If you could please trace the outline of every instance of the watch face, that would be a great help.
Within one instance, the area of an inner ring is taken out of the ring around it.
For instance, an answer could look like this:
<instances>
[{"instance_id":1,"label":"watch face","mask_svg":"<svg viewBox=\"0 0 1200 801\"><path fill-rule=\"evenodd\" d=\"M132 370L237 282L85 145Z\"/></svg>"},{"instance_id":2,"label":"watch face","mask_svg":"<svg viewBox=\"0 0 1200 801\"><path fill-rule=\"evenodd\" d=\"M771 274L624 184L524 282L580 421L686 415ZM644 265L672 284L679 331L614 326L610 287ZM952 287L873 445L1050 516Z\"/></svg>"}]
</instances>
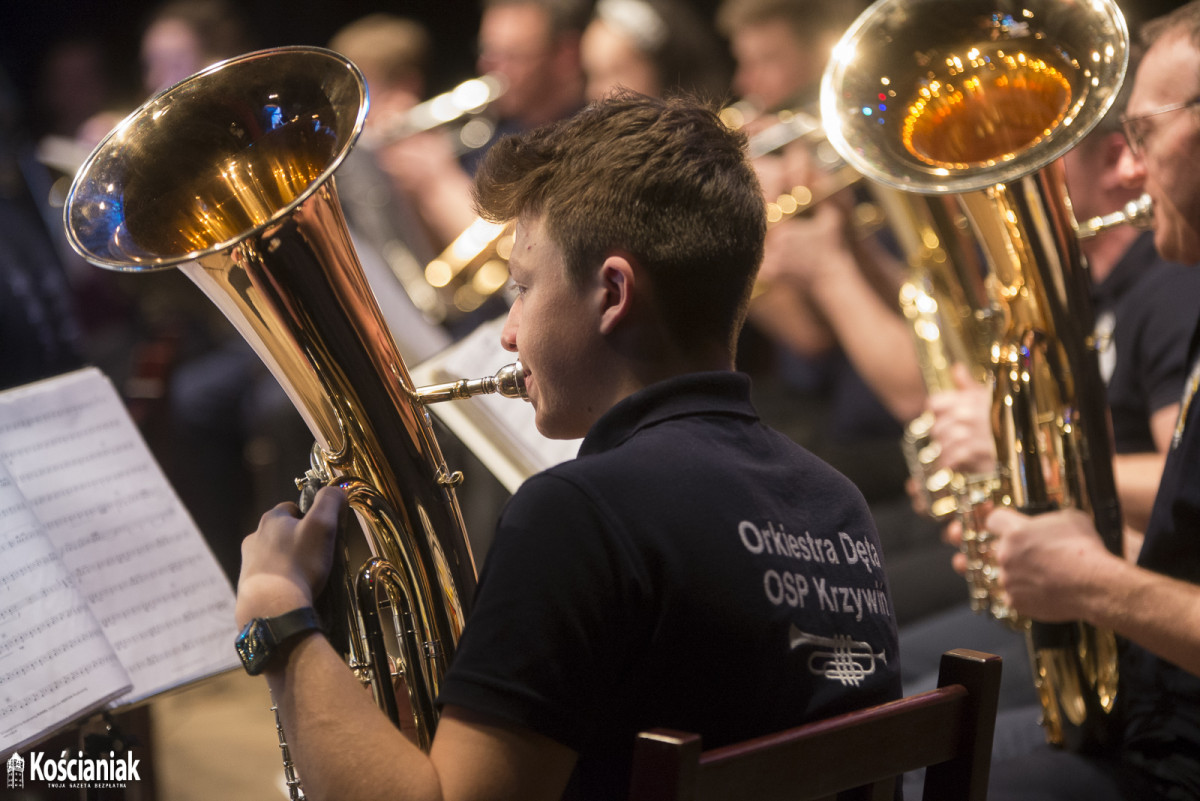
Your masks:
<instances>
[{"instance_id":1,"label":"watch face","mask_svg":"<svg viewBox=\"0 0 1200 801\"><path fill-rule=\"evenodd\" d=\"M313 630L320 630L320 622L312 607L303 607L273 618L254 618L244 627L235 642L235 647L247 672L251 675L257 675L263 671L277 646L300 634Z\"/></svg>"},{"instance_id":2,"label":"watch face","mask_svg":"<svg viewBox=\"0 0 1200 801\"><path fill-rule=\"evenodd\" d=\"M251 675L258 675L265 667L269 654L269 645L266 627L262 620L256 618L247 623L235 641L235 647L246 671Z\"/></svg>"}]
</instances>

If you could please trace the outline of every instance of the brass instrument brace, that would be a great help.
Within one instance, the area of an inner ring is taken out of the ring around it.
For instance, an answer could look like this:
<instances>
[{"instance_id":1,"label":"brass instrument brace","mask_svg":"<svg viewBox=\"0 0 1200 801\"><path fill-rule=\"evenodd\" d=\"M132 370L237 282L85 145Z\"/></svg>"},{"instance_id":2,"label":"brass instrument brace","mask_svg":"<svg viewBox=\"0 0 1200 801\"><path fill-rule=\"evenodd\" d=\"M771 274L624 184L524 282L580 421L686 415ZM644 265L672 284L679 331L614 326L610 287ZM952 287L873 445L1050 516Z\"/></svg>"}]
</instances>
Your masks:
<instances>
[{"instance_id":1,"label":"brass instrument brace","mask_svg":"<svg viewBox=\"0 0 1200 801\"><path fill-rule=\"evenodd\" d=\"M464 379L417 388L414 392L415 400L420 404L425 405L453 400L461 400L484 394L497 394L503 397L529 401L524 380L524 369L519 359L513 363L500 368L494 375L476 379ZM464 477L461 471L450 471L445 465L438 470L435 480L438 485L446 487L458 487L463 483Z\"/></svg>"}]
</instances>

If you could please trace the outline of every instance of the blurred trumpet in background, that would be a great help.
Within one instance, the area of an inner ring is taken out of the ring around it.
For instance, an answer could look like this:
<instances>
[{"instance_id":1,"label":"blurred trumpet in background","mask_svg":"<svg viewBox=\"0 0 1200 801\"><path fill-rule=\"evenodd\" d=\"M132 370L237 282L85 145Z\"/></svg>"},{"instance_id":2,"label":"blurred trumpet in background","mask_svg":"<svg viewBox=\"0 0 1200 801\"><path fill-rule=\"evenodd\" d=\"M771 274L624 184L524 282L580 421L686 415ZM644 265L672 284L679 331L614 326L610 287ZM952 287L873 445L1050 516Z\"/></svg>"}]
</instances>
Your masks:
<instances>
[{"instance_id":1,"label":"blurred trumpet in background","mask_svg":"<svg viewBox=\"0 0 1200 801\"><path fill-rule=\"evenodd\" d=\"M508 279L508 261L513 245L513 225L494 223L478 218L438 256L426 265L421 281L406 287L413 301L427 318L437 322L447 322L476 310L506 286Z\"/></svg>"},{"instance_id":2,"label":"blurred trumpet in background","mask_svg":"<svg viewBox=\"0 0 1200 801\"><path fill-rule=\"evenodd\" d=\"M380 147L407 137L445 127L458 126L453 130L456 149L461 153L479 149L488 143L495 131L496 123L487 113L491 104L505 93L506 84L503 78L489 74L462 82L449 91L439 94L390 119L382 121L363 138L366 145L373 147Z\"/></svg>"}]
</instances>

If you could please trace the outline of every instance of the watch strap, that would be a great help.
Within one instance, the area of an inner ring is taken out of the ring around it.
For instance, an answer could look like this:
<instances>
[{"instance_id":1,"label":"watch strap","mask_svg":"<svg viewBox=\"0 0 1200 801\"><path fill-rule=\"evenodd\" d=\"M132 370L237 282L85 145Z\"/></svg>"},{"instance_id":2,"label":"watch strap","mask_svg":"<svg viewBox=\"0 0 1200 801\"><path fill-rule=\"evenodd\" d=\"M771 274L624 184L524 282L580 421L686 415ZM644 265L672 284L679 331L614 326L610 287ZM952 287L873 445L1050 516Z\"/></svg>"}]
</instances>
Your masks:
<instances>
[{"instance_id":1,"label":"watch strap","mask_svg":"<svg viewBox=\"0 0 1200 801\"><path fill-rule=\"evenodd\" d=\"M308 605L274 617L261 620L270 633L272 646L277 646L294 636L315 629L321 629L321 623L314 608Z\"/></svg>"},{"instance_id":2,"label":"watch strap","mask_svg":"<svg viewBox=\"0 0 1200 801\"><path fill-rule=\"evenodd\" d=\"M247 623L235 642L235 648L247 673L251 675L259 675L277 652L278 646L291 638L308 631L321 629L319 618L312 607L302 607L272 618L255 618Z\"/></svg>"}]
</instances>

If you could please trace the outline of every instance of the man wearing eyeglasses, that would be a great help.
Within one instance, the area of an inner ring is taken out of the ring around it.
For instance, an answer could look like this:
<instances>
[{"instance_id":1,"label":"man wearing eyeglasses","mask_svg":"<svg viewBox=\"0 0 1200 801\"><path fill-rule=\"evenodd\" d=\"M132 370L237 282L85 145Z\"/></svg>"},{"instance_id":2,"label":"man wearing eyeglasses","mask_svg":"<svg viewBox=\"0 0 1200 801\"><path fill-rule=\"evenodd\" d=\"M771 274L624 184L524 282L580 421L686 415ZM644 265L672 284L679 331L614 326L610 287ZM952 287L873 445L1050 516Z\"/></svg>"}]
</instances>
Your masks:
<instances>
[{"instance_id":1,"label":"man wearing eyeglasses","mask_svg":"<svg viewBox=\"0 0 1200 801\"><path fill-rule=\"evenodd\" d=\"M1200 379L1200 337L1193 336L1189 357L1190 373L1181 403L1181 410L1142 550L1135 565L1107 551L1087 515L1074 509L1030 517L1003 508L991 513L985 526L993 533L999 583L1012 606L1023 615L1046 622L1081 620L1114 632L1128 642L1121 655L1116 742L1103 753L1083 755L1049 750L1024 757L1016 770L994 765L990 799L1200 799L1200 406L1191 403ZM1119 170L1123 180L1149 193L1155 209L1155 245L1164 258L1182 262L1200 262L1200 40L1200 0L1195 0L1145 27L1142 38L1148 48L1136 74L1123 125L1130 145Z\"/></svg>"}]
</instances>

